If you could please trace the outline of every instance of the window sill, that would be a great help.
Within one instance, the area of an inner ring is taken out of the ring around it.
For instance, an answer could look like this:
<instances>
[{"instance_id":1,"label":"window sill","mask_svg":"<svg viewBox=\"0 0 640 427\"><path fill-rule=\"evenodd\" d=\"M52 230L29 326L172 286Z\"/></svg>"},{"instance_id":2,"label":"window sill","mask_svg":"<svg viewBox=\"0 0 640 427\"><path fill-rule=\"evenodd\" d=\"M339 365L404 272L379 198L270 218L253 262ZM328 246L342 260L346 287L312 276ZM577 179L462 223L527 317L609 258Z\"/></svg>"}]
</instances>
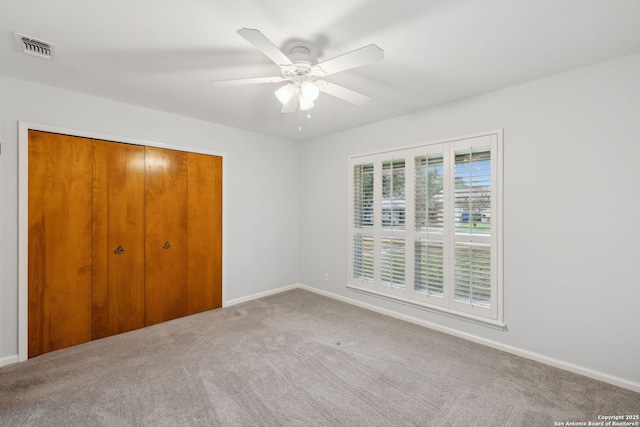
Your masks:
<instances>
[{"instance_id":1,"label":"window sill","mask_svg":"<svg viewBox=\"0 0 640 427\"><path fill-rule=\"evenodd\" d=\"M477 324L499 330L506 330L506 324L500 321L493 319L485 318L452 310L447 308L428 304L423 302L381 292L361 287L348 284L347 289L364 294L370 295L412 307L421 309L435 313Z\"/></svg>"}]
</instances>

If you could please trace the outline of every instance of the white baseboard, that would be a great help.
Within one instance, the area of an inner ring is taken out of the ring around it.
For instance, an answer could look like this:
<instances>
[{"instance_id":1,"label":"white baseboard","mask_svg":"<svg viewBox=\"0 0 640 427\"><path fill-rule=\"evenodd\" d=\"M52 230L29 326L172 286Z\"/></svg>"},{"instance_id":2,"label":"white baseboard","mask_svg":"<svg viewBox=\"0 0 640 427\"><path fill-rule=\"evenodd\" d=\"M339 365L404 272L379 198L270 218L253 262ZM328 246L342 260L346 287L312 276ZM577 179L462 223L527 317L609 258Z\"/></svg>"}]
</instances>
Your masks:
<instances>
[{"instance_id":1,"label":"white baseboard","mask_svg":"<svg viewBox=\"0 0 640 427\"><path fill-rule=\"evenodd\" d=\"M258 293L247 296L226 301L223 306L228 307L245 302L268 296L287 291L300 287L300 284L289 285L271 290Z\"/></svg>"},{"instance_id":2,"label":"white baseboard","mask_svg":"<svg viewBox=\"0 0 640 427\"><path fill-rule=\"evenodd\" d=\"M11 355L13 356L8 356L0 358L0 367L13 364L18 363L19 360L18 355Z\"/></svg>"},{"instance_id":3,"label":"white baseboard","mask_svg":"<svg viewBox=\"0 0 640 427\"><path fill-rule=\"evenodd\" d=\"M339 295L302 284L298 284L296 287L328 297L402 320L445 333L512 354L532 360L590 378L640 393L640 383L611 375L580 366L523 349L480 337L451 328L442 326L437 324L410 316L401 314L394 311L382 308L347 297Z\"/></svg>"}]
</instances>

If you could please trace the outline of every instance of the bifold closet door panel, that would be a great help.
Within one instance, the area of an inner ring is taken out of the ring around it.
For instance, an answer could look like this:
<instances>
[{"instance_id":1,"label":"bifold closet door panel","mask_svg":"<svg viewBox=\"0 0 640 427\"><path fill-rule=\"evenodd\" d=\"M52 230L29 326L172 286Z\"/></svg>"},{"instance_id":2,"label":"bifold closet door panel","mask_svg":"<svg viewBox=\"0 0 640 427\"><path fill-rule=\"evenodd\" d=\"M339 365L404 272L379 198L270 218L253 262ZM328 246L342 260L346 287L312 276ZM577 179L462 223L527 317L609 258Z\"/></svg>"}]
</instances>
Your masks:
<instances>
[{"instance_id":1,"label":"bifold closet door panel","mask_svg":"<svg viewBox=\"0 0 640 427\"><path fill-rule=\"evenodd\" d=\"M222 157L213 156L194 153L188 153L188 315L222 306Z\"/></svg>"},{"instance_id":2,"label":"bifold closet door panel","mask_svg":"<svg viewBox=\"0 0 640 427\"><path fill-rule=\"evenodd\" d=\"M144 327L145 272L144 268L145 234L144 230L145 214L144 206L145 192L145 148L141 146L94 140L93 163L93 256L93 340Z\"/></svg>"},{"instance_id":3,"label":"bifold closet door panel","mask_svg":"<svg viewBox=\"0 0 640 427\"><path fill-rule=\"evenodd\" d=\"M150 325L187 315L187 153L178 151L150 147L146 147L146 155L145 216L146 220L145 241L145 324Z\"/></svg>"},{"instance_id":4,"label":"bifold closet door panel","mask_svg":"<svg viewBox=\"0 0 640 427\"><path fill-rule=\"evenodd\" d=\"M86 342L91 341L92 290L92 141L87 139L35 131L29 131L28 143L28 357Z\"/></svg>"}]
</instances>

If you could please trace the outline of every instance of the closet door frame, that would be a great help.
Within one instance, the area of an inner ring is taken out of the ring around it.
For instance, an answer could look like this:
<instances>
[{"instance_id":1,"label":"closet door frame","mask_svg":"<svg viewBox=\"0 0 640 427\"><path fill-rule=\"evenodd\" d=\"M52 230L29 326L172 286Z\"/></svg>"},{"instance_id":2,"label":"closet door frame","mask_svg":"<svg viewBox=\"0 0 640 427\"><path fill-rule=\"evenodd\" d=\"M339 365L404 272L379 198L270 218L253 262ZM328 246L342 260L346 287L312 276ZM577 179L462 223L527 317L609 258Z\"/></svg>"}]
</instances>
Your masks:
<instances>
[{"instance_id":1,"label":"closet door frame","mask_svg":"<svg viewBox=\"0 0 640 427\"><path fill-rule=\"evenodd\" d=\"M227 305L226 294L226 273L227 269L226 260L226 234L227 178L226 153L189 146L175 145L83 130L73 129L24 121L18 121L18 128L18 362L28 360L28 134L29 130L48 132L72 136L153 147L217 156L222 158L222 300L222 307Z\"/></svg>"}]
</instances>

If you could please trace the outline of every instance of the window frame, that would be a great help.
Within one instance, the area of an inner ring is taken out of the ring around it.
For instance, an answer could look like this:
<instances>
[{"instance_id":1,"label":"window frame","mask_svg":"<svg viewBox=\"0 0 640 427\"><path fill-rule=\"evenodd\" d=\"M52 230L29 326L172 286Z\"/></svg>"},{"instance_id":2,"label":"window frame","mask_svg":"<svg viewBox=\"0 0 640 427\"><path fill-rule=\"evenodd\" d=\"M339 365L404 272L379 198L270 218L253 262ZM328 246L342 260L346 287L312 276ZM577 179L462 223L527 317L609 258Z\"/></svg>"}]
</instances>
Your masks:
<instances>
[{"instance_id":1,"label":"window frame","mask_svg":"<svg viewBox=\"0 0 640 427\"><path fill-rule=\"evenodd\" d=\"M504 330L503 253L503 199L502 194L503 130L498 130L369 153L351 155L348 162L349 172L349 216L348 231L349 252L348 263L348 289L449 316ZM487 237L480 234L464 234L456 233L454 222L455 214L454 210L455 196L452 186L455 181L455 154L474 147L489 147L491 154L491 178L490 226L491 232ZM491 287L490 308L460 302L455 299L455 269L453 254L457 242L490 242ZM443 156L443 226L441 234L426 227L425 231L417 230L415 206L416 162L418 156ZM428 239L438 241L435 237L441 238L443 249L443 267L446 271L442 297L416 291L414 278L415 268L415 248L417 239ZM382 229L382 162L404 160L405 229ZM355 165L373 164L374 193L373 198L373 228L354 228L354 171ZM381 239L389 237L404 239L405 264L403 289L383 285L381 279ZM357 235L365 235L373 238L373 256L374 272L372 281L353 278L354 256L353 237Z\"/></svg>"}]
</instances>

